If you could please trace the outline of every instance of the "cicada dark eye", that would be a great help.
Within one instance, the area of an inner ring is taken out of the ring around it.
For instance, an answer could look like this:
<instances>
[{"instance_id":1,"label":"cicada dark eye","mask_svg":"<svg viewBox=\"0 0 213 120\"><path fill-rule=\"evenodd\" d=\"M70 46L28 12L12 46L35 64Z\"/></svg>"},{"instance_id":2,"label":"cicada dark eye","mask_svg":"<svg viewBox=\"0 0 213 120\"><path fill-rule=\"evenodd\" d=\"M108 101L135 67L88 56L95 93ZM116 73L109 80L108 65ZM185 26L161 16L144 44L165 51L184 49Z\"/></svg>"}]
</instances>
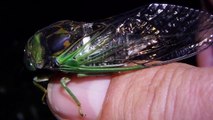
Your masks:
<instances>
[{"instance_id":1,"label":"cicada dark eye","mask_svg":"<svg viewBox=\"0 0 213 120\"><path fill-rule=\"evenodd\" d=\"M37 33L29 39L26 46L24 52L25 56L24 60L25 58L25 65L26 65L28 69L32 70L39 69L43 68L45 62L44 55L45 53L44 48L41 43L41 35L39 32Z\"/></svg>"}]
</instances>

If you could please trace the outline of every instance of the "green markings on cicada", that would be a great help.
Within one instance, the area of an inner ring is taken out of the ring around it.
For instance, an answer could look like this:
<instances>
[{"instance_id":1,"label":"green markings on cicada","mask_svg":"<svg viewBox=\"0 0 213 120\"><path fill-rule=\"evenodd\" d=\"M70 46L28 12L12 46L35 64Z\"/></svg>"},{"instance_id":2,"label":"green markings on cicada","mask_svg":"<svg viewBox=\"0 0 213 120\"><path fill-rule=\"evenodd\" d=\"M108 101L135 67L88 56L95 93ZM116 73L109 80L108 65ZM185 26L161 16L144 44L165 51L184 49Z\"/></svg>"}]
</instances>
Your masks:
<instances>
[{"instance_id":1,"label":"green markings on cicada","mask_svg":"<svg viewBox=\"0 0 213 120\"><path fill-rule=\"evenodd\" d=\"M45 52L44 48L41 44L41 40L40 38L41 34L37 33L32 37L30 38L27 44L27 48L26 46L25 51L27 55L26 55L28 59L29 62L30 60L31 68L34 69L33 67L40 68L42 68L44 64L44 56ZM30 58L28 57L31 56Z\"/></svg>"},{"instance_id":2,"label":"green markings on cicada","mask_svg":"<svg viewBox=\"0 0 213 120\"><path fill-rule=\"evenodd\" d=\"M109 67L105 66L101 67L102 66L97 67L93 66L95 67L91 66L79 67L71 67L67 66L60 68L61 71L68 72L88 74L96 74L94 73L98 74L107 73L120 72L124 71L137 70L147 68L147 66L139 65L135 65L137 66L121 67Z\"/></svg>"},{"instance_id":3,"label":"green markings on cicada","mask_svg":"<svg viewBox=\"0 0 213 120\"><path fill-rule=\"evenodd\" d=\"M32 41L33 43L32 42L33 46L33 51L32 51L35 55L35 60L37 64L43 64L43 59L44 49L41 44L40 42L41 42L40 38L40 34L36 34L34 37L34 40Z\"/></svg>"},{"instance_id":4,"label":"green markings on cicada","mask_svg":"<svg viewBox=\"0 0 213 120\"><path fill-rule=\"evenodd\" d=\"M113 54L113 52L112 51L120 46L116 46L118 47L113 47L109 49L94 56L89 58L88 60L84 60L78 63L81 65L86 65L100 61L103 59L104 59Z\"/></svg>"},{"instance_id":5,"label":"green markings on cicada","mask_svg":"<svg viewBox=\"0 0 213 120\"><path fill-rule=\"evenodd\" d=\"M74 65L76 66L79 62L87 57L98 49L98 47L100 47L104 45L104 43L102 43L102 45L96 47L95 49L88 52L84 54L79 57L75 57L78 55L87 47L90 45L88 44L90 44L98 38L96 37L98 37L108 29L110 25L103 28L103 27L98 29L87 35L88 36L93 35L88 42L83 45L79 48L77 50L73 51L70 53L71 48L80 41L84 39L85 37L78 40L72 45L63 52L63 53L56 57L56 61L57 61L59 65L65 65L67 64L72 65L72 63L70 62L76 61Z\"/></svg>"}]
</instances>

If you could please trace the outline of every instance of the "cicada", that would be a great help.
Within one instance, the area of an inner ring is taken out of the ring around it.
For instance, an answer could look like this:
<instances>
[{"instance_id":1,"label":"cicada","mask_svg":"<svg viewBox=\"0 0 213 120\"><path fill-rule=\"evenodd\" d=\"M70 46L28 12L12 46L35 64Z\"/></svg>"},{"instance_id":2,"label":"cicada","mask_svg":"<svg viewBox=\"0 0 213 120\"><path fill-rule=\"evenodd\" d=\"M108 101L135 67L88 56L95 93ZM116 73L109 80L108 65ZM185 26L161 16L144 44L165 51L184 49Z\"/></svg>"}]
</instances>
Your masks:
<instances>
[{"instance_id":1,"label":"cicada","mask_svg":"<svg viewBox=\"0 0 213 120\"><path fill-rule=\"evenodd\" d=\"M25 49L25 61L26 65L30 70L43 69L47 69L53 71L59 71L67 73L74 73L80 75L92 75L116 73L124 71L136 70L169 63L185 59L197 54L201 51L212 45L213 41L213 15L204 11L177 5L167 4L160 4L155 3L147 5L135 9L128 12L104 19L93 22L80 22L69 20L65 20L54 23L38 31L27 41ZM79 107L80 114L83 115L80 102L66 85L71 80L63 76L61 79L61 85L74 100ZM40 79L36 77L34 80L35 84L45 92L47 91L37 83L48 80L49 79Z\"/></svg>"}]
</instances>

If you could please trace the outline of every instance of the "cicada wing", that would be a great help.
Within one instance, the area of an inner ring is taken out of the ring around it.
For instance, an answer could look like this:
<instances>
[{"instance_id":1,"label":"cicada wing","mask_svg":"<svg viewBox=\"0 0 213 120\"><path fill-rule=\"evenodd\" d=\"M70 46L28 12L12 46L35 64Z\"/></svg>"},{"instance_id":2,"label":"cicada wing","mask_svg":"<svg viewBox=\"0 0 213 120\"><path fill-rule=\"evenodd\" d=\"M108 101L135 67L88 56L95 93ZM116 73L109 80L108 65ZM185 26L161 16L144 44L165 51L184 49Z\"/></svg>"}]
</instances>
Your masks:
<instances>
[{"instance_id":1,"label":"cicada wing","mask_svg":"<svg viewBox=\"0 0 213 120\"><path fill-rule=\"evenodd\" d=\"M101 21L105 28L99 29L96 33L85 37L81 40L87 42L82 42L81 47L77 51L74 56L75 60L80 66L87 67L87 66L96 68L99 67L105 68L114 67L125 67L137 65L144 65L148 67L155 65L160 65L165 63L172 62L184 59L196 54L209 46L213 44L213 16L206 12L197 10L191 8L174 5L164 4L150 4L149 6L145 6L140 9L133 10L132 12L129 12L127 16L113 17L111 23Z\"/></svg>"},{"instance_id":2,"label":"cicada wing","mask_svg":"<svg viewBox=\"0 0 213 120\"><path fill-rule=\"evenodd\" d=\"M132 57L131 61L132 60L138 61L143 60L142 64L151 65L156 65L181 60L192 56L203 50L209 46L213 44L213 15L203 11L196 10L191 8L173 5L163 4L151 4L146 12L141 13L140 19L146 21L153 26L159 31L159 35L155 35L155 39L156 43L142 50L136 57ZM146 64L151 62L154 64ZM147 42L151 44L151 41ZM152 40L154 39L149 39Z\"/></svg>"}]
</instances>

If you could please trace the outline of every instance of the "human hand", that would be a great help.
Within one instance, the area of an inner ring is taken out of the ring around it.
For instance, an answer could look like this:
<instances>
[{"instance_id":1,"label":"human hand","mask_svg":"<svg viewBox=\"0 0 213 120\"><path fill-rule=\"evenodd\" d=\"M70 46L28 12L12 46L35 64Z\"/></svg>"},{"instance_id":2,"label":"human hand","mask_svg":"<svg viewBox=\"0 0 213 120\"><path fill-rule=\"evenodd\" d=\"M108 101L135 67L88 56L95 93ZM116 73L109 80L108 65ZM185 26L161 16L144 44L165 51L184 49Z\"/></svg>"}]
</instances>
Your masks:
<instances>
[{"instance_id":1,"label":"human hand","mask_svg":"<svg viewBox=\"0 0 213 120\"><path fill-rule=\"evenodd\" d=\"M86 115L84 119L89 120L99 119L103 120L114 119L120 120L125 119L131 120L152 119L185 119L189 120L202 119L208 120L213 119L213 68L201 68L179 63L174 63L166 65L160 66L145 69L123 74L119 74L111 76L93 77L87 77L81 78L71 77L72 81L67 85L79 99L81 102L83 111ZM51 82L48 87L48 103L51 110L58 119L82 119L79 114L77 106L66 93L60 85L59 82ZM60 80L60 76L55 78L56 80Z\"/></svg>"}]
</instances>

